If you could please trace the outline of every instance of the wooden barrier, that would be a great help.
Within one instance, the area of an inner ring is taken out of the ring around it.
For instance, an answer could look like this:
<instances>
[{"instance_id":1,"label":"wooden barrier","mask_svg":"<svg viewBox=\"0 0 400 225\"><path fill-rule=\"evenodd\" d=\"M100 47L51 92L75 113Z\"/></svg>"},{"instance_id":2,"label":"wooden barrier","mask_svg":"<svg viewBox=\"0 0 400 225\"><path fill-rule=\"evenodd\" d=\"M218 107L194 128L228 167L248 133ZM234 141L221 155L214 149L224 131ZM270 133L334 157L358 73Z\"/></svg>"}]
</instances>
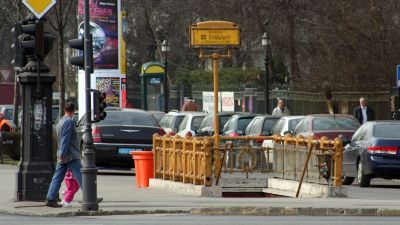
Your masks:
<instances>
[{"instance_id":1,"label":"wooden barrier","mask_svg":"<svg viewBox=\"0 0 400 225\"><path fill-rule=\"evenodd\" d=\"M153 137L154 167L155 178L198 185L211 186L215 176L217 183L221 173L245 173L247 178L252 173L256 171L263 173L273 173L275 177L283 179L295 180L301 182L308 182L324 184L328 182L334 186L341 186L342 176L343 145L341 140L337 138L333 141L323 136L319 141L311 138L306 139L301 136L293 137L290 135L282 136L267 136L249 137L245 136L233 137L220 137L221 141L227 143L223 149L213 149L213 137L198 138L173 136L160 136L156 133ZM254 145L253 141L260 140L274 140L274 148L263 148L258 145ZM323 179L320 175L321 166L326 166L329 171L329 177ZM272 169L269 163L270 154L263 154L266 152L272 152L273 162ZM215 154L219 154L216 158L222 160L215 160Z\"/></svg>"}]
</instances>

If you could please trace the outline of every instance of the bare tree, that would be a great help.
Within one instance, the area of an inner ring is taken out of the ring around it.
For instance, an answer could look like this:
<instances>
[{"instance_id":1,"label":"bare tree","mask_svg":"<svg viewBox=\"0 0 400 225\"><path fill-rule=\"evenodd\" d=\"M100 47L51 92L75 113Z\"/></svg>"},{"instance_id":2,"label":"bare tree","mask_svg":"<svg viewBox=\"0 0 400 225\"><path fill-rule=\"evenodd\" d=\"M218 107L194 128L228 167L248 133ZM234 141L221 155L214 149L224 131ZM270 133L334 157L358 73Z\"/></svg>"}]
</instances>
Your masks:
<instances>
[{"instance_id":1,"label":"bare tree","mask_svg":"<svg viewBox=\"0 0 400 225\"><path fill-rule=\"evenodd\" d=\"M65 35L64 35L66 27L70 19L71 15L77 15L71 12L76 12L77 4L77 0L58 0L57 4L50 14L49 19L51 27L57 32L57 47L58 69L58 80L59 94L60 92L59 99L59 116L62 116L64 114L63 109L65 102L65 69L64 71L65 63L65 58L64 54L65 44Z\"/></svg>"}]
</instances>

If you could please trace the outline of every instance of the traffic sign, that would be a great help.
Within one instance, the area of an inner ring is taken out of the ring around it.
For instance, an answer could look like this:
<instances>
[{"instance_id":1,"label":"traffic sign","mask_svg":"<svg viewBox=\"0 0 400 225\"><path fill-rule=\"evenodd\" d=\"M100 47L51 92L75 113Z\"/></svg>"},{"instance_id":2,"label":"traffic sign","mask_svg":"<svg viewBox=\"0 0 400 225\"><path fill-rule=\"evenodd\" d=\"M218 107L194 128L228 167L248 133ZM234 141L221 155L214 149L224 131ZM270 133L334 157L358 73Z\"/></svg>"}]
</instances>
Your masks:
<instances>
[{"instance_id":1,"label":"traffic sign","mask_svg":"<svg viewBox=\"0 0 400 225\"><path fill-rule=\"evenodd\" d=\"M234 23L225 21L204 21L206 22L201 22L193 24L189 27L190 31L190 46L194 48L210 48L227 47L231 47L238 48L240 45L240 29L238 25Z\"/></svg>"},{"instance_id":2,"label":"traffic sign","mask_svg":"<svg viewBox=\"0 0 400 225\"><path fill-rule=\"evenodd\" d=\"M39 19L45 14L49 11L52 6L58 2L55 0L22 0L22 3Z\"/></svg>"},{"instance_id":3,"label":"traffic sign","mask_svg":"<svg viewBox=\"0 0 400 225\"><path fill-rule=\"evenodd\" d=\"M400 87L400 65L397 65L397 72L396 70L397 78L397 87Z\"/></svg>"}]
</instances>

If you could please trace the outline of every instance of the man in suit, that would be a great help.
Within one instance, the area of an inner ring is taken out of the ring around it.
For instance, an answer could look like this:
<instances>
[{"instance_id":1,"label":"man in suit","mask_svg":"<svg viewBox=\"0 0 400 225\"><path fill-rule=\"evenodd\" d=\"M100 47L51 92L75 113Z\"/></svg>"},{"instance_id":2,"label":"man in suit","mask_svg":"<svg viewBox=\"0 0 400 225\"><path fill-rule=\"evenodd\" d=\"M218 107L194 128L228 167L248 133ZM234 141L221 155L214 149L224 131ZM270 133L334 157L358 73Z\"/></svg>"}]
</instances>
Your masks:
<instances>
[{"instance_id":1,"label":"man in suit","mask_svg":"<svg viewBox=\"0 0 400 225\"><path fill-rule=\"evenodd\" d=\"M362 124L368 121L372 121L375 120L375 116L374 112L372 108L367 106L367 102L365 98L361 96L360 101L360 106L355 108L353 112L353 116L357 118L360 123L361 124Z\"/></svg>"}]
</instances>

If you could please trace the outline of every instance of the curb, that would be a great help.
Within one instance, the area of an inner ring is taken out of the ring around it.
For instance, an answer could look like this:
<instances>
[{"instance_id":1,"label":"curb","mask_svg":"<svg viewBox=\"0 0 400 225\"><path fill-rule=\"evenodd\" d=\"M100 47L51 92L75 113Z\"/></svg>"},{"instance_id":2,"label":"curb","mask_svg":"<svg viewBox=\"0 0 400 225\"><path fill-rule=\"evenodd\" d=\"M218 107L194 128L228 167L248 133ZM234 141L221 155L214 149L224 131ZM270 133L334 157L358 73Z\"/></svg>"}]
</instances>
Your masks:
<instances>
[{"instance_id":1,"label":"curb","mask_svg":"<svg viewBox=\"0 0 400 225\"><path fill-rule=\"evenodd\" d=\"M189 214L191 210L110 210L88 211L87 212L79 211L62 212L56 213L40 213L42 214L36 213L26 212L12 211L0 210L0 213L6 214L21 215L28 216L51 217L60 217L83 216L99 216L122 215L128 215L151 214Z\"/></svg>"},{"instance_id":2,"label":"curb","mask_svg":"<svg viewBox=\"0 0 400 225\"><path fill-rule=\"evenodd\" d=\"M381 209L375 208L326 208L301 207L213 207L209 208L194 208L189 212L194 215L243 215L266 216L400 216L400 209L393 209L385 208Z\"/></svg>"}]
</instances>

